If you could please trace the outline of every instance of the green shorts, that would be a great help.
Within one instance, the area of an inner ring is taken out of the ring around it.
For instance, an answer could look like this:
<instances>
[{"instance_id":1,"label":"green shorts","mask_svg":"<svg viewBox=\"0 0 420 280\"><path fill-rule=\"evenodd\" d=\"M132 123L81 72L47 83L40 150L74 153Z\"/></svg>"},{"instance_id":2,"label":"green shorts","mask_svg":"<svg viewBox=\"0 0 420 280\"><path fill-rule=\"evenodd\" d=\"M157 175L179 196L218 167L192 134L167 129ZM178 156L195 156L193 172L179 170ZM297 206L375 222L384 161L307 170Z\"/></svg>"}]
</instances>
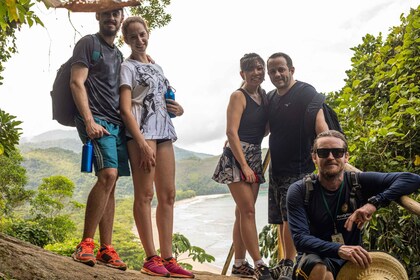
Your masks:
<instances>
[{"instance_id":1,"label":"green shorts","mask_svg":"<svg viewBox=\"0 0 420 280\"><path fill-rule=\"evenodd\" d=\"M94 139L92 141L94 154L94 158L93 162L95 170L95 173L105 168L114 168L118 169L118 176L130 176L130 172L128 160L128 155L125 132L124 128L115 124L103 120L96 117L94 117L95 122L105 128L111 135L103 135L103 137ZM84 144L88 138L84 122L80 116L76 116L75 121L79 136Z\"/></svg>"}]
</instances>

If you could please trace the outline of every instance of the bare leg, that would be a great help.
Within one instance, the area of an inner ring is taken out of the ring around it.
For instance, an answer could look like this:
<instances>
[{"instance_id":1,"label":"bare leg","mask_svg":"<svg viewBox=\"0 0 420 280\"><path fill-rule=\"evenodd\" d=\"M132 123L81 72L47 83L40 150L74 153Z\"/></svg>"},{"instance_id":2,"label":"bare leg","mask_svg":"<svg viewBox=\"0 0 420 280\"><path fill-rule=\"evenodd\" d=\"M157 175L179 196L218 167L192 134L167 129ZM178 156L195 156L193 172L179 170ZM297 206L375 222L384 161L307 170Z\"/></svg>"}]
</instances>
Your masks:
<instances>
[{"instance_id":1,"label":"bare leg","mask_svg":"<svg viewBox=\"0 0 420 280\"><path fill-rule=\"evenodd\" d=\"M333 276L331 272L327 270L326 266L322 264L316 264L313 268L309 276L308 280L334 280Z\"/></svg>"},{"instance_id":2,"label":"bare leg","mask_svg":"<svg viewBox=\"0 0 420 280\"><path fill-rule=\"evenodd\" d=\"M234 246L239 243L240 244L244 244L246 249L249 253L251 257L254 261L260 260L261 256L259 252L259 248L258 237L256 226L255 217L255 203L259 188L259 184L253 184L251 187L248 183L242 182L236 182L228 185L231 193L239 210L240 218L239 225L240 223L240 231L241 241L234 240ZM243 250L243 248L239 247L238 250ZM234 233L234 237L239 238L235 235ZM236 253L236 247L235 249L235 255Z\"/></svg>"},{"instance_id":3,"label":"bare leg","mask_svg":"<svg viewBox=\"0 0 420 280\"><path fill-rule=\"evenodd\" d=\"M288 224L288 222L284 221L283 228L283 234L282 234L284 238L284 253L285 259L289 259L295 261L297 251L296 253L296 251L291 234Z\"/></svg>"},{"instance_id":4,"label":"bare leg","mask_svg":"<svg viewBox=\"0 0 420 280\"><path fill-rule=\"evenodd\" d=\"M101 246L106 245L111 245L112 243L112 237L113 227L115 212L115 184L114 187L109 197L107 205L105 206L104 213L101 220L100 221L99 226L100 240Z\"/></svg>"},{"instance_id":5,"label":"bare leg","mask_svg":"<svg viewBox=\"0 0 420 280\"><path fill-rule=\"evenodd\" d=\"M114 201L114 190L117 178L117 169L113 168L107 168L99 171L98 174L98 180L90 192L87 202L85 216L83 239L88 238L93 238L97 227L100 221L102 225L101 228L106 232L101 234L101 243L111 244L114 209L111 212L107 207L110 200ZM107 216L112 214L112 217ZM113 204L111 201L111 207Z\"/></svg>"},{"instance_id":6,"label":"bare leg","mask_svg":"<svg viewBox=\"0 0 420 280\"><path fill-rule=\"evenodd\" d=\"M246 255L246 248L244 243L243 242L240 229L240 213L238 208L236 205L235 210L235 219L233 227L233 244L235 256L235 259L245 259Z\"/></svg>"},{"instance_id":7,"label":"bare leg","mask_svg":"<svg viewBox=\"0 0 420 280\"><path fill-rule=\"evenodd\" d=\"M161 257L166 259L167 258L172 257L172 245L173 223L173 219L174 205L176 193L175 186L175 160L173 146L171 141L167 141L157 145L156 162L155 185L158 202L156 213L156 223L158 228Z\"/></svg>"},{"instance_id":8,"label":"bare leg","mask_svg":"<svg viewBox=\"0 0 420 280\"><path fill-rule=\"evenodd\" d=\"M139 166L141 153L139 148L135 141L129 141L127 144L128 148L134 188L134 198L133 213L139 236L147 257L149 257L157 254L153 239L153 231L151 217L151 203L154 195L153 184L153 180L155 172L155 167L150 172L146 172L141 168ZM156 146L154 141L148 142L148 143L152 148L156 150Z\"/></svg>"}]
</instances>

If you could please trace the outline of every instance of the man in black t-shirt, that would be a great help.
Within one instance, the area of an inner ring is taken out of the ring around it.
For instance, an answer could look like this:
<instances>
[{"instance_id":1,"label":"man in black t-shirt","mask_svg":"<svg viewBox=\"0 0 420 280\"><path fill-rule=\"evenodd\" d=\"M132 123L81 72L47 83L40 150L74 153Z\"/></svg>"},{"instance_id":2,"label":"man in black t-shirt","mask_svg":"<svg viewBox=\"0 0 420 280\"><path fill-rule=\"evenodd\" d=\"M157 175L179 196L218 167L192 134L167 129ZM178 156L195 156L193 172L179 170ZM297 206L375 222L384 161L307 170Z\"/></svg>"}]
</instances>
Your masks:
<instances>
[{"instance_id":1,"label":"man in black t-shirt","mask_svg":"<svg viewBox=\"0 0 420 280\"><path fill-rule=\"evenodd\" d=\"M74 100L79 112L75 119L77 129L83 144L87 139L91 139L94 149L94 164L97 180L88 197L86 208L83 238L73 255L74 260L92 266L98 261L108 266L122 270L126 270L126 265L120 258L111 244L115 206L115 188L118 176L130 176L124 128L119 112L119 77L122 60L122 55L114 43L115 38L123 20L123 9L95 13L99 24L100 32L92 36L86 36L79 40L73 52L70 84ZM96 258L94 254L94 243L93 238L99 224L100 246ZM100 44L100 53L95 49L93 44Z\"/></svg>"},{"instance_id":2,"label":"man in black t-shirt","mask_svg":"<svg viewBox=\"0 0 420 280\"><path fill-rule=\"evenodd\" d=\"M351 194L355 179L351 179L351 174L343 170L349 158L349 154L347 150L347 142L343 134L332 129L319 134L313 143L312 159L318 168L318 175L312 183L313 190L309 191L304 180L300 180L291 185L287 194L288 220L294 243L299 253L294 279L315 279L320 280L335 279L342 266L349 261L362 268L368 267L372 261L367 251L361 246L362 238L360 230L366 222L370 220L373 214L379 207L383 207L404 195L411 194L420 188L420 176L412 173L402 172L387 173L371 172L356 173L357 180L360 186L360 192L353 196Z\"/></svg>"},{"instance_id":3,"label":"man in black t-shirt","mask_svg":"<svg viewBox=\"0 0 420 280\"><path fill-rule=\"evenodd\" d=\"M296 250L293 243L287 221L286 196L289 186L294 182L302 178L308 173L312 173L315 169L311 159L310 152L312 142L318 133L328 129L322 109L322 102L316 102L312 100L323 100L313 86L303 82L294 80L293 75L295 70L291 58L285 53L275 53L268 58L267 65L267 71L271 81L276 88L268 93L268 115L270 130L269 145L271 160L269 171L269 203L268 219L270 224L280 224L280 232L279 241L283 250L282 254L284 257L272 271L273 278L278 279L282 277L291 277L292 269L296 255Z\"/></svg>"}]
</instances>

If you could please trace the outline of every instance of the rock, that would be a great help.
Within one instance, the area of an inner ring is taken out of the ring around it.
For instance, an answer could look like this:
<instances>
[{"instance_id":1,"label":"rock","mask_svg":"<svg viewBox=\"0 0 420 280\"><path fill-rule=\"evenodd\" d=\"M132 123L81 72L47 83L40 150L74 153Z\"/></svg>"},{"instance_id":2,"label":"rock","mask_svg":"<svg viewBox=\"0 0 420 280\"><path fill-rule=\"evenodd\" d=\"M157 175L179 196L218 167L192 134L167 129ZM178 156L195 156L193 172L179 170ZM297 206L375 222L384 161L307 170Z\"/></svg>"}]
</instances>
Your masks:
<instances>
[{"instance_id":1,"label":"rock","mask_svg":"<svg viewBox=\"0 0 420 280\"><path fill-rule=\"evenodd\" d=\"M35 280L46 279L50 280L57 279L63 280L86 279L115 280L120 279L124 280L145 279L156 280L160 278L149 276L133 270L122 271L101 265L96 265L92 267L73 261L72 258L63 256L53 253L31 244L0 233L0 279L9 280L9 279L24 280L28 279ZM237 278L219 275L203 271L194 271L196 276L195 279L204 280L209 280L213 279L218 280Z\"/></svg>"}]
</instances>

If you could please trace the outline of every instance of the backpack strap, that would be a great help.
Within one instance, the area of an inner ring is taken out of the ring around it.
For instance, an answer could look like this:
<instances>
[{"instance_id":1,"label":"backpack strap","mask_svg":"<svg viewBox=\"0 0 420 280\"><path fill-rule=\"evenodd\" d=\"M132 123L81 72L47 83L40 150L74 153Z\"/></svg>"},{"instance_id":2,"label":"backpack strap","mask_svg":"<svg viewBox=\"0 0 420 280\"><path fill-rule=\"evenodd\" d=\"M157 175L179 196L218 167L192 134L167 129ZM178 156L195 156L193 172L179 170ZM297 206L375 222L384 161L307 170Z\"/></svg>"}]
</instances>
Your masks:
<instances>
[{"instance_id":1,"label":"backpack strap","mask_svg":"<svg viewBox=\"0 0 420 280\"><path fill-rule=\"evenodd\" d=\"M309 204L309 202L312 192L314 189L313 185L315 180L316 180L316 175L314 174L307 174L303 179L303 181L305 185L305 192L304 205L306 208Z\"/></svg>"},{"instance_id":2,"label":"backpack strap","mask_svg":"<svg viewBox=\"0 0 420 280\"><path fill-rule=\"evenodd\" d=\"M351 171L349 175L350 175L350 178L352 186L350 193L350 204L354 212L358 207L357 201L362 201L361 186L358 179L358 175L356 172L352 171Z\"/></svg>"},{"instance_id":3,"label":"backpack strap","mask_svg":"<svg viewBox=\"0 0 420 280\"><path fill-rule=\"evenodd\" d=\"M100 42L97 34L90 34L91 37L93 41L92 61L93 62L91 66L89 67L93 67L96 63L101 58L103 54L102 50L102 46Z\"/></svg>"}]
</instances>

